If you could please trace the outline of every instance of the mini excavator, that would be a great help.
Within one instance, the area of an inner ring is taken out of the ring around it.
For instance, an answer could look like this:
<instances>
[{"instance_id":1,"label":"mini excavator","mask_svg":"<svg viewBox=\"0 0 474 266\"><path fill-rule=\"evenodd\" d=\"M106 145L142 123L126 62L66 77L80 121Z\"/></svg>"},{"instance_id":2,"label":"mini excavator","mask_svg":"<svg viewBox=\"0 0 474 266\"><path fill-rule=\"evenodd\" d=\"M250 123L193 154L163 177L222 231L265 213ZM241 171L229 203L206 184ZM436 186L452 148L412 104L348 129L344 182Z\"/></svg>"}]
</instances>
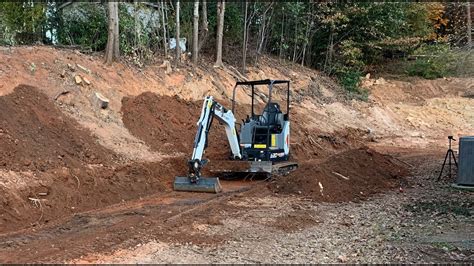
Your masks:
<instances>
[{"instance_id":1,"label":"mini excavator","mask_svg":"<svg viewBox=\"0 0 474 266\"><path fill-rule=\"evenodd\" d=\"M286 80L268 80L237 82L233 90L232 109L227 109L216 101L212 96L205 97L202 108L200 117L197 123L198 128L194 143L194 147L191 159L188 162L188 175L175 177L174 190L181 191L204 192L219 193L222 189L218 178L205 177L201 176L201 170L208 161L203 156L208 143L208 134L214 117L224 126L232 155L231 159L235 160L248 161L250 166L245 172L252 173L279 174L285 174L299 167L296 163L288 161L290 156L290 82ZM242 124L237 123L234 115L236 91L239 87L251 88L251 114L246 117ZM255 113L256 86L268 86L268 94L263 98L267 100L263 111L260 115ZM281 110L280 105L272 100L272 91L275 85L286 86L286 114ZM240 126L237 132L236 124Z\"/></svg>"}]
</instances>

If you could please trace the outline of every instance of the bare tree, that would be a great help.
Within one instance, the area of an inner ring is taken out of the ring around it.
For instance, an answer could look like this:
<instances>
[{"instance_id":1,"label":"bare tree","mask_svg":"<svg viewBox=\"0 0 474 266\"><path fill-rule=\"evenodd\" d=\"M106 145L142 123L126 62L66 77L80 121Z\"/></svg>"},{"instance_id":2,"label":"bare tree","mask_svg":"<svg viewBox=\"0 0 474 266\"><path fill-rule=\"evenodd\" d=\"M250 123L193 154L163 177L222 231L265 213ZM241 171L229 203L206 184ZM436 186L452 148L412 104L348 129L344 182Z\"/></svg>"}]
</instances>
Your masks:
<instances>
[{"instance_id":1,"label":"bare tree","mask_svg":"<svg viewBox=\"0 0 474 266\"><path fill-rule=\"evenodd\" d=\"M256 48L256 56L255 60L256 62L258 61L258 57L262 52L263 47L265 42L265 39L269 22L266 21L271 19L271 15L270 14L270 19L267 19L267 14L270 9L271 9L273 13L273 9L270 8L273 6L274 2L270 2L270 3L265 10L261 16L261 24L260 24L258 37L259 39L258 44Z\"/></svg>"},{"instance_id":2,"label":"bare tree","mask_svg":"<svg viewBox=\"0 0 474 266\"><path fill-rule=\"evenodd\" d=\"M176 5L176 45L175 49L176 51L175 66L177 66L180 61L181 57L180 41L180 4L179 0L177 0Z\"/></svg>"},{"instance_id":3,"label":"bare tree","mask_svg":"<svg viewBox=\"0 0 474 266\"><path fill-rule=\"evenodd\" d=\"M207 39L208 34L209 30L208 27L207 8L207 4L206 0L203 0L201 7L202 9L201 29L201 34L199 37L198 53L200 51L201 51L202 48Z\"/></svg>"},{"instance_id":4,"label":"bare tree","mask_svg":"<svg viewBox=\"0 0 474 266\"><path fill-rule=\"evenodd\" d=\"M248 43L250 26L253 19L257 12L255 11L257 10L256 6L257 2L254 2L254 5L252 11L248 17L248 1L245 1L245 13L244 26L243 47L243 51L242 49L243 55L243 66L242 68L244 76L246 72L246 63L247 55Z\"/></svg>"},{"instance_id":5,"label":"bare tree","mask_svg":"<svg viewBox=\"0 0 474 266\"><path fill-rule=\"evenodd\" d=\"M217 26L217 30L216 51L217 49L215 67L219 67L223 65L222 58L222 50L223 32L224 22L225 4L225 0L219 0L217 5L218 21Z\"/></svg>"},{"instance_id":6,"label":"bare tree","mask_svg":"<svg viewBox=\"0 0 474 266\"><path fill-rule=\"evenodd\" d=\"M280 40L279 55L279 56L280 61L283 57L283 44L285 40L284 37L284 28L286 15L284 12L283 17L283 18L281 26Z\"/></svg>"},{"instance_id":7,"label":"bare tree","mask_svg":"<svg viewBox=\"0 0 474 266\"><path fill-rule=\"evenodd\" d=\"M307 25L304 42L303 47L301 63L301 66L304 66L306 55L307 48L309 43L312 29L314 25L314 20L312 14L312 5L310 5L310 10L309 8L307 19L309 22Z\"/></svg>"},{"instance_id":8,"label":"bare tree","mask_svg":"<svg viewBox=\"0 0 474 266\"><path fill-rule=\"evenodd\" d=\"M472 26L471 13L470 4L469 0L466 4L467 18L467 37L468 47L471 48L472 48Z\"/></svg>"},{"instance_id":9,"label":"bare tree","mask_svg":"<svg viewBox=\"0 0 474 266\"><path fill-rule=\"evenodd\" d=\"M248 2L249 1L245 0L244 25L243 47L242 51L243 55L242 54L243 60L242 58L243 64L242 69L244 76L246 72L246 67L247 41L248 34L247 33L247 28L248 20L247 22L248 16Z\"/></svg>"},{"instance_id":10,"label":"bare tree","mask_svg":"<svg viewBox=\"0 0 474 266\"><path fill-rule=\"evenodd\" d=\"M108 37L105 55L105 63L109 65L118 59L120 55L119 48L119 27L118 6L118 2L109 1L108 4L108 10L109 14L108 19Z\"/></svg>"},{"instance_id":11,"label":"bare tree","mask_svg":"<svg viewBox=\"0 0 474 266\"><path fill-rule=\"evenodd\" d=\"M167 33L165 21L165 11L164 13L165 6L165 2L162 0L161 0L161 4L160 6L162 22L163 32L163 40L164 54L166 59L168 56L167 36Z\"/></svg>"},{"instance_id":12,"label":"bare tree","mask_svg":"<svg viewBox=\"0 0 474 266\"><path fill-rule=\"evenodd\" d=\"M199 0L195 0L194 5L193 24L193 50L192 54L193 58L193 64L197 66L198 58L198 52L199 44L198 46L199 39L198 34L199 36Z\"/></svg>"}]
</instances>

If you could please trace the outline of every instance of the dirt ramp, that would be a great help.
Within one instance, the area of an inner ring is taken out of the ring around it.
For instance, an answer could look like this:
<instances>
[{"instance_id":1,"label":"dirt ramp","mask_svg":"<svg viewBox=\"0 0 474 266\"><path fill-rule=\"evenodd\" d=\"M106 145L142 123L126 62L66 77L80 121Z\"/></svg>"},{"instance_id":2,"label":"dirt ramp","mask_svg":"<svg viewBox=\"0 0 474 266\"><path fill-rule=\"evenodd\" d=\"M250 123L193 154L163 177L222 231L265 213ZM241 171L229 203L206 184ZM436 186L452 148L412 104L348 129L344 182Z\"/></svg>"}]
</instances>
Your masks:
<instances>
[{"instance_id":1,"label":"dirt ramp","mask_svg":"<svg viewBox=\"0 0 474 266\"><path fill-rule=\"evenodd\" d=\"M360 148L346 151L332 156L320 164L312 162L303 162L298 170L288 176L278 177L273 181L269 185L272 190L279 193L301 195L322 201L331 202L351 201L363 199L379 192L398 187L403 177L408 175L409 171L389 156L381 154L373 150L365 148Z\"/></svg>"},{"instance_id":2,"label":"dirt ramp","mask_svg":"<svg viewBox=\"0 0 474 266\"><path fill-rule=\"evenodd\" d=\"M66 117L53 103L47 96L34 87L23 85L19 85L12 93L0 98L0 168L11 170L38 170L43 171L64 166L75 168L85 164L97 164L106 163L114 159L112 153L98 144L88 131L84 130L74 121Z\"/></svg>"}]
</instances>

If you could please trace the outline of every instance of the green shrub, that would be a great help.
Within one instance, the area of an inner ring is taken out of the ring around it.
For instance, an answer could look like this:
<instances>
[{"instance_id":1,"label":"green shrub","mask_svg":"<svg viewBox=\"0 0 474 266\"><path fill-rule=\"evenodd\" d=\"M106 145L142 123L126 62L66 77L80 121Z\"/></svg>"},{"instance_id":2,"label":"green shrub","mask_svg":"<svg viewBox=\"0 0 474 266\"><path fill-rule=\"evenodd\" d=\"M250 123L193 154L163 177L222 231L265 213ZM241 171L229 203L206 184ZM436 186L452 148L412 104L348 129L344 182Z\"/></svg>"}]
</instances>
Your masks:
<instances>
[{"instance_id":1,"label":"green shrub","mask_svg":"<svg viewBox=\"0 0 474 266\"><path fill-rule=\"evenodd\" d=\"M340 83L347 91L352 92L358 92L359 90L359 86L361 79L361 73L358 71L354 71L348 70L350 71L341 72L338 76Z\"/></svg>"},{"instance_id":2,"label":"green shrub","mask_svg":"<svg viewBox=\"0 0 474 266\"><path fill-rule=\"evenodd\" d=\"M60 43L71 45L80 45L81 47L95 51L104 50L107 42L107 15L105 6L101 4L83 2L81 3L75 3L62 11L61 22L58 33L58 39Z\"/></svg>"},{"instance_id":3,"label":"green shrub","mask_svg":"<svg viewBox=\"0 0 474 266\"><path fill-rule=\"evenodd\" d=\"M0 4L0 27L2 28L0 31L2 38L3 36L1 43L10 45L23 44L31 44L42 40L43 32L43 26L46 20L46 16L45 11L46 7L45 3L38 1L39 2L33 1L2 1Z\"/></svg>"},{"instance_id":4,"label":"green shrub","mask_svg":"<svg viewBox=\"0 0 474 266\"><path fill-rule=\"evenodd\" d=\"M419 76L428 79L432 79L439 78L454 74L456 66L456 62L460 59L458 55L452 51L448 44L432 44L430 45L423 45L418 49L414 51L413 56L417 58L412 62L408 64L406 71L410 76Z\"/></svg>"}]
</instances>

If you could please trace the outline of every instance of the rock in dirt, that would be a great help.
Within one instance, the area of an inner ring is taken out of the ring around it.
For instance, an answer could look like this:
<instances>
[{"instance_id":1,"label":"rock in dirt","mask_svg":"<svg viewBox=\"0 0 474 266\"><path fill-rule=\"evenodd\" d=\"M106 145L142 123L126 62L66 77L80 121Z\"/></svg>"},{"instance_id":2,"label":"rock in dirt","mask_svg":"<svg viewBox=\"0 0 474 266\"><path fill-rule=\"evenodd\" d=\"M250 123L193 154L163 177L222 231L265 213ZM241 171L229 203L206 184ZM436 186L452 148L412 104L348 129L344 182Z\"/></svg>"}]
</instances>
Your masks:
<instances>
[{"instance_id":1,"label":"rock in dirt","mask_svg":"<svg viewBox=\"0 0 474 266\"><path fill-rule=\"evenodd\" d=\"M70 71L74 72L75 71L75 67L72 65L68 63L67 66Z\"/></svg>"},{"instance_id":2,"label":"rock in dirt","mask_svg":"<svg viewBox=\"0 0 474 266\"><path fill-rule=\"evenodd\" d=\"M75 79L75 83L78 85L81 85L82 83L82 78L78 75L76 75L74 79Z\"/></svg>"},{"instance_id":3,"label":"rock in dirt","mask_svg":"<svg viewBox=\"0 0 474 266\"><path fill-rule=\"evenodd\" d=\"M93 95L93 101L95 105L101 107L99 108L106 109L108 107L109 103L109 99L108 99L100 93L99 92L95 92Z\"/></svg>"}]
</instances>

